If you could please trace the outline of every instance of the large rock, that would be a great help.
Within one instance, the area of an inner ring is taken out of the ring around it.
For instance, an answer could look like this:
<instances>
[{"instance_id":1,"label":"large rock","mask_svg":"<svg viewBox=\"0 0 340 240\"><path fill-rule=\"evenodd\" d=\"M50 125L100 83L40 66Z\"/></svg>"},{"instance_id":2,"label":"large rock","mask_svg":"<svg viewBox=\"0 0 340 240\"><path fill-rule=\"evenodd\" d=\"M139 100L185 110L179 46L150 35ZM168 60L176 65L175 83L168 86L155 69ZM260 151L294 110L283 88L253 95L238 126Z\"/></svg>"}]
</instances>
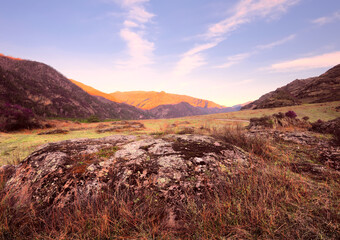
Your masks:
<instances>
[{"instance_id":1,"label":"large rock","mask_svg":"<svg viewBox=\"0 0 340 240\"><path fill-rule=\"evenodd\" d=\"M224 178L236 173L241 169L248 166L249 160L249 154L236 147L207 136L193 135L169 135L162 138L153 138L149 136L121 136L117 135L99 139L87 139L71 140L47 144L34 152L16 167L15 171L11 170L11 176L5 187L8 197L15 206L31 205L37 210L62 208L74 202L76 198L80 200L95 198L102 192L113 194L120 189L127 189L134 195L147 189L157 193L162 199L166 199L169 207L168 214L173 217L175 213L174 206L177 201L181 201L185 199L187 192L198 196L202 195L204 189L211 188Z\"/></svg>"}]
</instances>

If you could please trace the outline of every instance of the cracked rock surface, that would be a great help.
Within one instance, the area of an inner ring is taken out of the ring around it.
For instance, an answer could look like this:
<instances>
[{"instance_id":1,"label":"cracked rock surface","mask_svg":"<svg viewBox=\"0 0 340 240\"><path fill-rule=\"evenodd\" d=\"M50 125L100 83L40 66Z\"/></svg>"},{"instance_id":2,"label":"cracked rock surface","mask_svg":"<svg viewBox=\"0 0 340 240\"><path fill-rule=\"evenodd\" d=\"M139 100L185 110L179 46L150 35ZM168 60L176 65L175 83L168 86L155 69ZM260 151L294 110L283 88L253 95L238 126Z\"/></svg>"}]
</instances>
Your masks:
<instances>
[{"instance_id":1,"label":"cracked rock surface","mask_svg":"<svg viewBox=\"0 0 340 240\"><path fill-rule=\"evenodd\" d=\"M62 208L78 199L87 199L94 198L103 192L113 194L120 189L128 189L131 193L136 194L145 190L151 190L167 201L169 209L174 209L168 212L169 216L175 216L174 206L177 201L181 201L186 197L186 193L194 194L198 196L204 194L204 190L212 187L224 178L238 173L241 168L249 167L250 158L249 154L234 146L207 136L193 135L168 135L161 138L154 138L150 136L130 136L116 135L99 139L85 139L71 140L47 144L39 148L18 165L9 169L5 189L15 206L30 205L37 209L51 209Z\"/></svg>"}]
</instances>

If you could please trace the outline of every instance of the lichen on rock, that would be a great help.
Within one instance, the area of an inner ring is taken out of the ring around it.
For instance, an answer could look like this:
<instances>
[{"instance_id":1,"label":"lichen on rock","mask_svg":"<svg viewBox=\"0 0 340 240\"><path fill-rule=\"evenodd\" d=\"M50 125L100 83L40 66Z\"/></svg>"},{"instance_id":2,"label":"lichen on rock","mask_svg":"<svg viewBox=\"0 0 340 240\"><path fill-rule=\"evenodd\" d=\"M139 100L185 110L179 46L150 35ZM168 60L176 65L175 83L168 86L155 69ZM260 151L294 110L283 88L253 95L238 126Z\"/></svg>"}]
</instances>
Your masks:
<instances>
[{"instance_id":1,"label":"lichen on rock","mask_svg":"<svg viewBox=\"0 0 340 240\"><path fill-rule=\"evenodd\" d=\"M62 208L73 203L76 199L83 200L95 198L104 192L108 194L114 194L121 189L127 189L133 194L138 194L147 190L156 193L158 197L166 200L168 208L169 219L173 221L176 214L176 202L185 200L186 192L199 196L203 194L205 189L209 188L231 174L237 173L237 169L249 167L249 154L236 147L208 136L192 135L168 135L161 138L155 138L148 136L124 136L116 135L99 139L79 139L47 144L40 148L29 156L13 170L4 188L15 205L31 205L38 210L55 209ZM116 151L107 151L112 155L101 155L102 149L112 149Z\"/></svg>"}]
</instances>

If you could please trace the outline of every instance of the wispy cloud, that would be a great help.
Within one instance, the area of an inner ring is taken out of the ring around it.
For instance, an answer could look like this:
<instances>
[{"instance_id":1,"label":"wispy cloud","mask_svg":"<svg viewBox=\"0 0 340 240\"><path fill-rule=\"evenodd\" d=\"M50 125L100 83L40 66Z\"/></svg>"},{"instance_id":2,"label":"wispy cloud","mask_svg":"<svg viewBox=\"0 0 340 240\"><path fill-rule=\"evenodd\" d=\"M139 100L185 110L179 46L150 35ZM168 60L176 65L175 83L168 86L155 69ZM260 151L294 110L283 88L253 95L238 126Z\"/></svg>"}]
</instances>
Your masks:
<instances>
[{"instance_id":1,"label":"wispy cloud","mask_svg":"<svg viewBox=\"0 0 340 240\"><path fill-rule=\"evenodd\" d=\"M282 39L268 44L256 46L254 50L249 52L245 53L238 54L231 56L228 57L226 62L223 64L214 67L217 68L228 68L245 60L246 59L250 58L252 56L260 53L261 51L273 48L284 44L295 39L296 35L294 34L291 35Z\"/></svg>"},{"instance_id":2,"label":"wispy cloud","mask_svg":"<svg viewBox=\"0 0 340 240\"><path fill-rule=\"evenodd\" d=\"M287 11L289 7L299 2L299 0L242 0L236 6L231 16L211 26L206 34L207 38L219 37L237 29L241 25L252 21L257 18L271 17L276 16Z\"/></svg>"},{"instance_id":3,"label":"wispy cloud","mask_svg":"<svg viewBox=\"0 0 340 240\"><path fill-rule=\"evenodd\" d=\"M174 75L177 76L183 76L188 74L193 70L197 68L206 64L205 58L201 52L208 49L215 47L219 42L221 40L217 40L217 41L199 45L196 46L182 55L180 61L178 62L174 71Z\"/></svg>"},{"instance_id":4,"label":"wispy cloud","mask_svg":"<svg viewBox=\"0 0 340 240\"><path fill-rule=\"evenodd\" d=\"M295 39L296 38L296 34L293 34L289 36L277 41L264 45L257 46L257 49L262 50L266 49L270 49L284 44Z\"/></svg>"},{"instance_id":5,"label":"wispy cloud","mask_svg":"<svg viewBox=\"0 0 340 240\"><path fill-rule=\"evenodd\" d=\"M225 63L221 65L216 66L213 68L228 68L234 65L239 63L248 58L257 53L256 51L252 51L252 52L238 54L231 56L228 57L226 63Z\"/></svg>"},{"instance_id":6,"label":"wispy cloud","mask_svg":"<svg viewBox=\"0 0 340 240\"><path fill-rule=\"evenodd\" d=\"M336 51L338 52L332 52L310 57L291 60L278 63L271 65L268 69L276 71L299 71L308 69L323 68L335 66L335 65L340 64L340 51Z\"/></svg>"},{"instance_id":7,"label":"wispy cloud","mask_svg":"<svg viewBox=\"0 0 340 240\"><path fill-rule=\"evenodd\" d=\"M154 43L146 39L144 30L147 23L151 22L152 18L156 15L147 11L144 5L150 1L148 0L116 0L126 11L126 18L123 24L123 27L120 31L120 37L126 42L128 49L128 53L131 58L125 61L119 61L115 63L121 67L132 68L141 67L149 65L153 63L153 59Z\"/></svg>"},{"instance_id":8,"label":"wispy cloud","mask_svg":"<svg viewBox=\"0 0 340 240\"><path fill-rule=\"evenodd\" d=\"M336 12L330 16L321 17L313 20L312 23L322 26L320 25L323 25L334 22L340 20L340 11L338 11Z\"/></svg>"},{"instance_id":9,"label":"wispy cloud","mask_svg":"<svg viewBox=\"0 0 340 240\"><path fill-rule=\"evenodd\" d=\"M195 47L187 52L193 53L188 56L188 54L183 54L180 59L176 66L176 70L184 68L188 70L182 72L186 74L198 67L204 65L206 62L203 55L200 53L218 45L218 43L222 41L225 36L238 28L242 25L250 22L256 19L261 18L268 18L276 16L282 13L286 12L289 7L299 2L301 0L241 0L234 8L231 12L230 16L221 21L211 25L206 32L202 35L206 42Z\"/></svg>"}]
</instances>

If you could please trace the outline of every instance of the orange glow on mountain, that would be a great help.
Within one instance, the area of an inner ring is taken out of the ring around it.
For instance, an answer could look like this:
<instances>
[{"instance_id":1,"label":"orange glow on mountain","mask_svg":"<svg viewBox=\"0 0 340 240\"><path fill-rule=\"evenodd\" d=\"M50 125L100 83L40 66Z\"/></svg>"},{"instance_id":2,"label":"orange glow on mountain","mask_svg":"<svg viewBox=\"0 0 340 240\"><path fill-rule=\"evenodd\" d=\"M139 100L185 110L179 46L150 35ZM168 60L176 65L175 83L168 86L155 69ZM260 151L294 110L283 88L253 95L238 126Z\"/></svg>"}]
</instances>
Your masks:
<instances>
[{"instance_id":1,"label":"orange glow on mountain","mask_svg":"<svg viewBox=\"0 0 340 240\"><path fill-rule=\"evenodd\" d=\"M118 102L114 97L109 94L104 93L92 87L86 85L82 83L72 79L68 79L73 83L77 85L77 86L81 88L86 92L90 94L90 95L103 97L111 101Z\"/></svg>"},{"instance_id":2,"label":"orange glow on mountain","mask_svg":"<svg viewBox=\"0 0 340 240\"><path fill-rule=\"evenodd\" d=\"M100 96L112 101L120 103L125 103L143 109L148 110L156 107L161 105L170 104L177 104L182 102L186 102L195 107L218 108L223 108L224 106L215 103L211 101L196 98L184 95L170 94L171 93L148 91L141 91L121 92L117 92L109 94L104 93L92 87L86 85L80 82L71 79L69 80L78 86L91 95Z\"/></svg>"},{"instance_id":3,"label":"orange glow on mountain","mask_svg":"<svg viewBox=\"0 0 340 240\"><path fill-rule=\"evenodd\" d=\"M142 91L132 91L130 92L116 92L109 94L118 100L118 102L126 103L135 106L139 108L148 110L156 107L160 105L171 104L177 104L181 102L186 102L195 107L210 108L220 108L225 107L210 101L196 98L184 95L171 94L166 92Z\"/></svg>"},{"instance_id":4,"label":"orange glow on mountain","mask_svg":"<svg viewBox=\"0 0 340 240\"><path fill-rule=\"evenodd\" d=\"M18 58L17 58L10 56L5 55L0 53L0 56L9 58L13 60L17 60L21 61L24 59Z\"/></svg>"}]
</instances>

